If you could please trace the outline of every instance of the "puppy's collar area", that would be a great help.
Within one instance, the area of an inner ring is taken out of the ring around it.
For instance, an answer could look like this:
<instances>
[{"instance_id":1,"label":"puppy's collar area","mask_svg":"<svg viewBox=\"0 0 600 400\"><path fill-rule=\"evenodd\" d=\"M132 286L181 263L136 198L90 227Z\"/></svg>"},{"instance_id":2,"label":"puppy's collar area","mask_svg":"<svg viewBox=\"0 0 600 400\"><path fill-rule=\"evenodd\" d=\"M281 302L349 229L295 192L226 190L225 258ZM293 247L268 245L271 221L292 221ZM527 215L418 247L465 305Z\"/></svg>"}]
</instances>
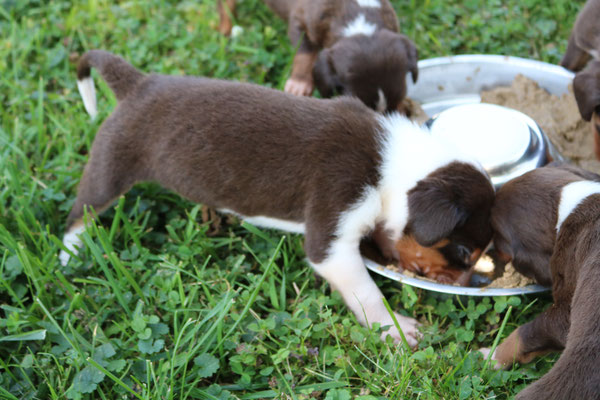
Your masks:
<instances>
[{"instance_id":1,"label":"puppy's collar area","mask_svg":"<svg viewBox=\"0 0 600 400\"><path fill-rule=\"evenodd\" d=\"M600 183L592 181L576 181L578 182L573 182L564 186L561 192L556 229L557 233L560 231L562 224L566 219L577 207L580 203L588 197L594 194L600 194Z\"/></svg>"},{"instance_id":2,"label":"puppy's collar area","mask_svg":"<svg viewBox=\"0 0 600 400\"><path fill-rule=\"evenodd\" d=\"M489 178L482 166L473 158L461 153L455 145L432 135L428 128L418 125L399 113L395 112L390 114L379 116L382 163L380 173L381 178L378 189L381 194L384 218L401 233L405 226L408 213L407 192L416 186L418 182L436 170L453 162L460 162L472 165ZM402 204L402 208L397 216L389 216L390 210L398 209L397 204ZM398 225L399 221L404 223Z\"/></svg>"}]
</instances>

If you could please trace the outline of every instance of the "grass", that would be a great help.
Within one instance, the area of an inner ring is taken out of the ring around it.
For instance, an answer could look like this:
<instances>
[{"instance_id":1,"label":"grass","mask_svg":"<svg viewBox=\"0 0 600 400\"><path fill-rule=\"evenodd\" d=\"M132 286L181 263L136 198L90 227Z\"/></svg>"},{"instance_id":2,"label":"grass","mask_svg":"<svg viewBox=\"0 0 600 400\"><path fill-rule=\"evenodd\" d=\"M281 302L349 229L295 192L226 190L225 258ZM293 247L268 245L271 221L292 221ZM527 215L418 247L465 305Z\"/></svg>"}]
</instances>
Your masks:
<instances>
[{"instance_id":1,"label":"grass","mask_svg":"<svg viewBox=\"0 0 600 400\"><path fill-rule=\"evenodd\" d=\"M507 371L493 371L473 349L491 345L549 305L550 296L472 299L438 295L376 278L392 307L423 322L425 336L413 354L380 339L380 326L370 330L360 326L341 301L305 264L301 237L261 229L227 218L218 229L202 220L202 208L152 184L137 185L85 233L85 251L67 267L60 267L57 256L67 214L73 202L78 181L97 128L116 103L111 91L98 79L100 118L90 123L75 87L74 59L86 49L103 48L122 55L143 71L218 77L282 88L294 52L285 35L286 28L259 0L240 1L238 23L244 33L231 41L216 33L217 16L214 1L85 1L1 0L0 9L0 399L265 399L378 399L507 399L551 368L555 354ZM415 40L421 58L468 53L508 54L556 63L565 49L569 30L582 2L529 0L395 1L403 32Z\"/></svg>"}]
</instances>

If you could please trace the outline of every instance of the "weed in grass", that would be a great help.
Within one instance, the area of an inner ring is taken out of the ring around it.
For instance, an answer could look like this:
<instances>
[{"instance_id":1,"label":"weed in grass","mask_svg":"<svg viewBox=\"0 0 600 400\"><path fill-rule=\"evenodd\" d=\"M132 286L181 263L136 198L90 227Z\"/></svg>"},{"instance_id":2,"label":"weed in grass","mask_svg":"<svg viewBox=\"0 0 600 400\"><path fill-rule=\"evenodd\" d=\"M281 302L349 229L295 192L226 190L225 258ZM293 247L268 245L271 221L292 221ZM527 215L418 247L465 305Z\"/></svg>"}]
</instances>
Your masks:
<instances>
[{"instance_id":1,"label":"weed in grass","mask_svg":"<svg viewBox=\"0 0 600 400\"><path fill-rule=\"evenodd\" d=\"M301 238L237 223L223 224L216 235L199 217L200 208L153 184L137 185L84 233L85 249L64 269L56 260L66 217L75 196L75 189L98 125L115 105L115 98L102 81L98 80L99 121L90 121L76 92L74 60L87 49L102 48L122 55L143 71L172 74L191 74L245 81L281 88L288 74L293 51L284 25L259 0L240 1L236 23L244 31L234 39L225 39L216 32L217 16L214 1L137 0L129 1L90 0L81 2L25 0L0 1L0 395L3 399L109 399L126 398L149 399L310 399L450 399L509 398L549 369L556 356L545 357L530 365L496 372L473 349L491 345L549 305L549 296L470 299L429 293L377 278L392 307L423 321L423 339L414 353L380 340L381 326L369 330L359 325L337 296L305 264ZM394 0L402 30L416 42L421 58L468 53L507 54L557 63L564 50L572 23L583 1L499 0L488 1Z\"/></svg>"}]
</instances>

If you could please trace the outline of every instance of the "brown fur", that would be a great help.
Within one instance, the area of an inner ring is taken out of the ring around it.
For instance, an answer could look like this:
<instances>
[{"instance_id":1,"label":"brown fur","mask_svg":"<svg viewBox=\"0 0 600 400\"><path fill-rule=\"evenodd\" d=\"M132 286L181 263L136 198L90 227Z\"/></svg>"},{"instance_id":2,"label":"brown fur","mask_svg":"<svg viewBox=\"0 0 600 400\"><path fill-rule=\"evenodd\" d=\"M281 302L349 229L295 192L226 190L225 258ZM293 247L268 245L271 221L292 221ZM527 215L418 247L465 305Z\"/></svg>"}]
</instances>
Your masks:
<instances>
[{"instance_id":1,"label":"brown fur","mask_svg":"<svg viewBox=\"0 0 600 400\"><path fill-rule=\"evenodd\" d=\"M587 121L590 121L594 112L599 115L600 111L600 61L593 61L582 71L577 74L574 79L573 85L575 96L581 116Z\"/></svg>"},{"instance_id":2,"label":"brown fur","mask_svg":"<svg viewBox=\"0 0 600 400\"><path fill-rule=\"evenodd\" d=\"M392 6L388 0L380 0L381 7L360 7L355 0L265 0L266 4L280 17L288 22L288 34L293 46L298 47L293 64L290 80L303 83L303 94L309 94L315 86L324 98L342 94L356 96L368 106L375 109L377 105L379 88L383 91L387 104L386 111L402 110L401 105L406 93L405 75L411 71L413 82L418 79L417 50L413 42L405 36L398 33L399 29L398 21ZM368 21L376 26L377 30L372 36L358 35L343 37L342 30L361 13Z\"/></svg>"},{"instance_id":3,"label":"brown fur","mask_svg":"<svg viewBox=\"0 0 600 400\"><path fill-rule=\"evenodd\" d=\"M600 114L596 113L595 112L593 116L591 128L594 141L595 154L596 158L600 160Z\"/></svg>"},{"instance_id":4,"label":"brown fur","mask_svg":"<svg viewBox=\"0 0 600 400\"><path fill-rule=\"evenodd\" d=\"M233 26L232 17L235 17L235 4L236 0L225 0L225 4L222 0L218 0L217 2L219 17L219 32L224 35L229 36L231 32Z\"/></svg>"},{"instance_id":5,"label":"brown fur","mask_svg":"<svg viewBox=\"0 0 600 400\"><path fill-rule=\"evenodd\" d=\"M600 376L596 373L600 363L600 297L598 290L600 281L600 195L593 195L583 200L564 221L557 235L555 230L561 191L564 186L575 181L588 180L600 181L600 176L574 167L562 164L554 164L530 172L509 182L499 190L492 212L492 224L495 235L494 243L499 250L513 258L513 264L518 271L546 285L552 284L554 304L533 320L514 331L497 349L494 358L504 366L509 366L514 361L525 363L546 352L565 350L550 372L521 392L516 399L593 399L600 393Z\"/></svg>"},{"instance_id":6,"label":"brown fur","mask_svg":"<svg viewBox=\"0 0 600 400\"><path fill-rule=\"evenodd\" d=\"M600 55L600 0L588 0L578 15L568 42L567 50L561 61L562 66L573 71L578 71L584 68L591 57L591 51L595 51Z\"/></svg>"}]
</instances>

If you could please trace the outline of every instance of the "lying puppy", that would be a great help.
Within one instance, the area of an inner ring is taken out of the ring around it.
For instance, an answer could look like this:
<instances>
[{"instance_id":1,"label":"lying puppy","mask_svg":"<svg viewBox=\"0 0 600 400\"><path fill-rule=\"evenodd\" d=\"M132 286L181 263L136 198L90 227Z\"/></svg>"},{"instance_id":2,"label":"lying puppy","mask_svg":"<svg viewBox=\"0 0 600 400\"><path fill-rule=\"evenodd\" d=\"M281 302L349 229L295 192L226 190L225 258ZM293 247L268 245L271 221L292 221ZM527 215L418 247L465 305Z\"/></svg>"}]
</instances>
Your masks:
<instances>
[{"instance_id":1,"label":"lying puppy","mask_svg":"<svg viewBox=\"0 0 600 400\"><path fill-rule=\"evenodd\" d=\"M591 61L583 71L577 73L573 81L573 85L575 96L581 116L587 121L592 121L591 127L594 140L594 146L596 158L600 160L600 61Z\"/></svg>"},{"instance_id":2,"label":"lying puppy","mask_svg":"<svg viewBox=\"0 0 600 400\"><path fill-rule=\"evenodd\" d=\"M516 399L596 399L600 394L600 342L598 338L600 334L600 225L600 176L572 166L556 163L532 171L507 183L498 191L492 211L495 249L507 259L511 259L516 270L544 285L552 285L554 304L530 322L521 326L499 345L491 357L504 367L508 367L515 361L526 364L542 353L564 350L560 358L548 373L518 394ZM483 349L484 354L489 354L489 349Z\"/></svg>"},{"instance_id":3,"label":"lying puppy","mask_svg":"<svg viewBox=\"0 0 600 400\"><path fill-rule=\"evenodd\" d=\"M578 71L584 68L591 57L592 57L600 62L600 0L588 0L583 8L578 15L568 42L567 50L561 61L561 66L574 71Z\"/></svg>"},{"instance_id":4,"label":"lying puppy","mask_svg":"<svg viewBox=\"0 0 600 400\"><path fill-rule=\"evenodd\" d=\"M95 67L117 96L118 105L99 129L80 183L76 200L68 217L61 262L66 263L71 252L82 243L78 236L84 229L84 205L100 212L138 181L155 181L189 199L242 216L251 223L305 234L305 253L313 269L341 293L347 305L362 324L394 325L381 299L382 294L369 275L359 252L360 239L372 232L382 249L390 249L402 235L411 235L424 247L438 244L438 251L456 263L467 264L491 239L489 215L495 192L481 165L455 151L450 144L442 142L400 115L381 116L353 98L346 97L330 100L299 97L255 85L192 77L144 75L121 58L96 49L82 56L78 68L78 84L88 113L96 115L95 97L89 68ZM396 314L401 327L411 346L417 343L416 320ZM394 326L387 332L397 341L401 336Z\"/></svg>"},{"instance_id":5,"label":"lying puppy","mask_svg":"<svg viewBox=\"0 0 600 400\"><path fill-rule=\"evenodd\" d=\"M299 46L293 62L291 74L285 85L285 91L297 95L309 96L316 86L323 98L342 94L356 96L368 106L380 112L398 110L406 94L405 75L410 71L414 83L418 79L417 49L410 39L398 33L400 26L389 0L265 0L266 4L278 15L288 22L288 33L293 46Z\"/></svg>"}]
</instances>

